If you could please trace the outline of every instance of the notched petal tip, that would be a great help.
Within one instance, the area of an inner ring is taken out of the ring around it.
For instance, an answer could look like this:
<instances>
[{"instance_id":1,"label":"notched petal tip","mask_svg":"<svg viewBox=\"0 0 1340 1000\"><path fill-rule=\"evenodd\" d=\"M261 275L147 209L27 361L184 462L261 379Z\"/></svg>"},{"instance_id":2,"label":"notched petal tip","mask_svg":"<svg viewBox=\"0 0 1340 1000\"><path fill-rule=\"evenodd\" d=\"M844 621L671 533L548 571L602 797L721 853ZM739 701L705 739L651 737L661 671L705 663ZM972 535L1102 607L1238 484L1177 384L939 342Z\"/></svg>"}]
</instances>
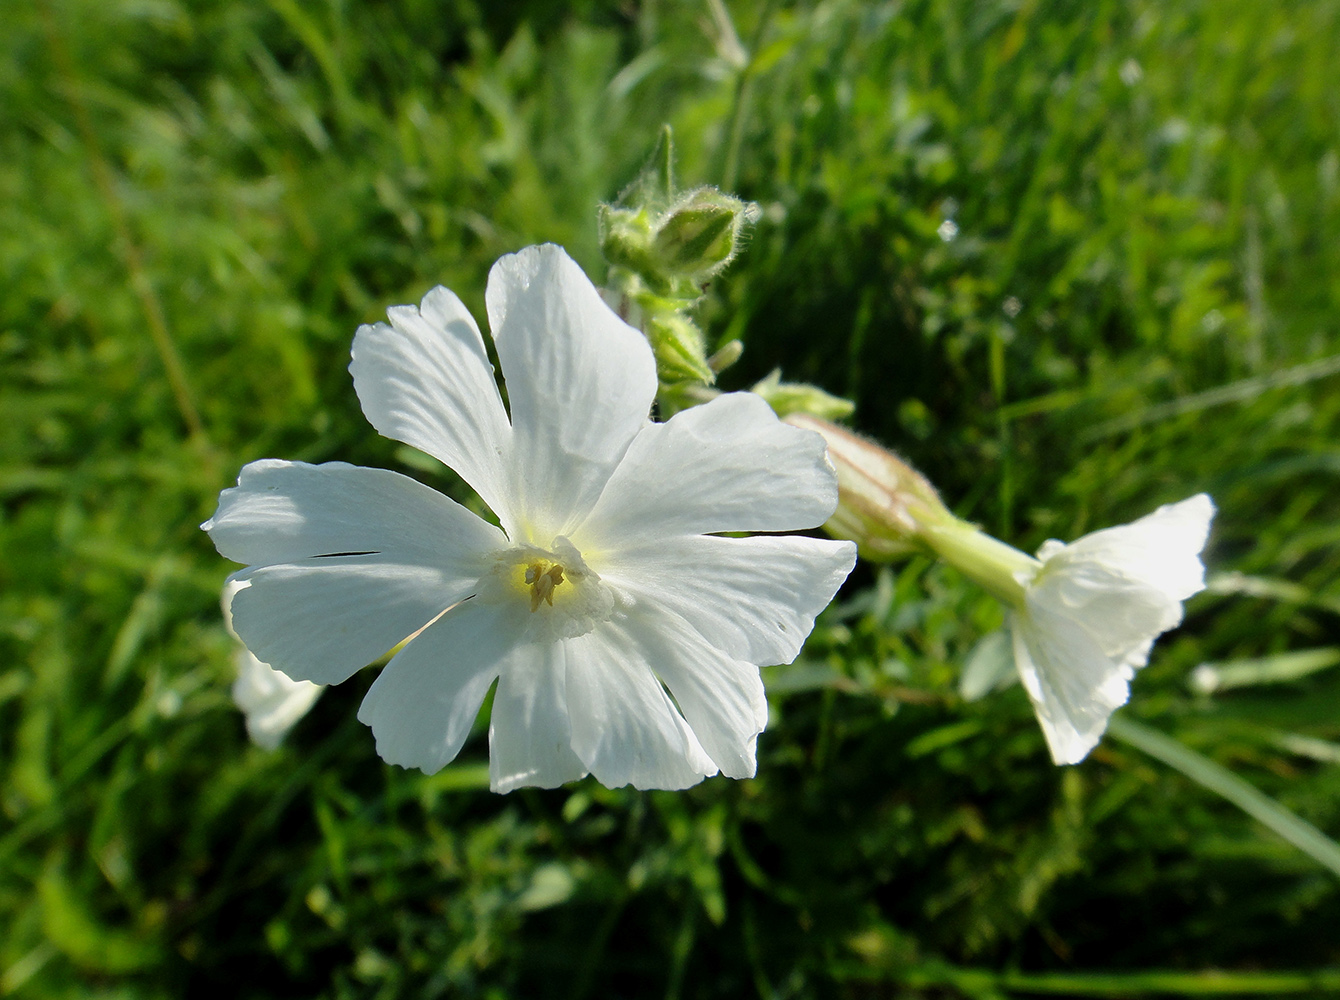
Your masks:
<instances>
[{"instance_id":1,"label":"notched petal tip","mask_svg":"<svg viewBox=\"0 0 1340 1000\"><path fill-rule=\"evenodd\" d=\"M439 285L426 294L419 305L394 305L387 310L388 322L360 325L353 341L349 368L364 415L382 436L408 444L438 459L466 480L495 512L504 515L499 508L507 493L504 458L510 447L511 431L491 363L478 325L455 293Z\"/></svg>"}]
</instances>

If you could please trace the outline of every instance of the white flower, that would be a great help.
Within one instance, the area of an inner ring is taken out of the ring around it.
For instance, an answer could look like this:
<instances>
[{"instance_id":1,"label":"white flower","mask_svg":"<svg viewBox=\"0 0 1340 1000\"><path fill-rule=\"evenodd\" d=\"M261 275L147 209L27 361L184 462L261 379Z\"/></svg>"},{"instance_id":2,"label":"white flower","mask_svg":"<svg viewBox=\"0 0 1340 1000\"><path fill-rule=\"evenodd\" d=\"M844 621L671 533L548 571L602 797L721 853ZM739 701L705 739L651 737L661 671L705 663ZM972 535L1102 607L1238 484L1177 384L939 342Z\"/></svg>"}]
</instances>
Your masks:
<instances>
[{"instance_id":1,"label":"white flower","mask_svg":"<svg viewBox=\"0 0 1340 1000\"><path fill-rule=\"evenodd\" d=\"M247 731L253 742L267 751L276 749L287 733L310 709L325 688L306 680L294 680L260 660L239 642L234 658L236 675L231 691L234 702L244 714ZM232 623L231 606L233 597L245 585L231 579L223 590L222 604L226 628L236 638Z\"/></svg>"},{"instance_id":2,"label":"white flower","mask_svg":"<svg viewBox=\"0 0 1340 1000\"><path fill-rule=\"evenodd\" d=\"M505 410L479 328L453 292L435 287L420 304L389 309L390 323L359 328L350 369L365 415L382 434L421 449L453 468L498 516L500 529L405 475L336 463L317 465L269 460L248 464L205 526L222 555L246 564L233 605L236 629L257 656L295 678L337 684L413 635L373 683L359 710L386 761L436 772L455 757L496 680L489 728L491 787L555 786L591 773L608 786L683 788L714 772L750 777L767 710L757 665L790 661L855 561L853 545L803 537L724 538L719 532L783 531L820 525L837 504L836 481L820 436L783 425L756 395L729 393L657 425L648 419L658 382L647 340L617 317L562 248L541 245L504 257L491 270L485 303L510 402Z\"/></svg>"},{"instance_id":3,"label":"white flower","mask_svg":"<svg viewBox=\"0 0 1340 1000\"><path fill-rule=\"evenodd\" d=\"M1094 532L1068 545L1051 539L1038 552L1038 564L1013 574L1025 589L1023 602L1010 617L1016 663L1056 764L1073 764L1082 760L1102 736L1112 712L1127 701L1134 670L1145 665L1154 639L1183 620L1182 602L1204 588L1204 568L1200 558L1215 509L1209 497L1201 493L1179 503L1167 505L1130 524Z\"/></svg>"}]
</instances>

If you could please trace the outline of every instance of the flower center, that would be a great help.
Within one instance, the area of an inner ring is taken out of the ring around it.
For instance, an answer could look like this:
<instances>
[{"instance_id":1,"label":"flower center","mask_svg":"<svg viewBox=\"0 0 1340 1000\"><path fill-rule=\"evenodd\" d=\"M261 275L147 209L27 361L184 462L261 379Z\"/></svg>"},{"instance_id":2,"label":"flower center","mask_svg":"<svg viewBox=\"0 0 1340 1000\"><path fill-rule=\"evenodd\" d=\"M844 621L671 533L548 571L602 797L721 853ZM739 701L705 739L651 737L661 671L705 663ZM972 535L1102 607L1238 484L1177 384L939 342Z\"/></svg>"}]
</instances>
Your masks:
<instances>
[{"instance_id":1,"label":"flower center","mask_svg":"<svg viewBox=\"0 0 1340 1000\"><path fill-rule=\"evenodd\" d=\"M530 609L532 613L538 610L540 603L543 602L552 607L554 602L553 597L555 589L564 582L564 567L558 563L548 563L544 560L539 560L530 564L525 571L524 580L530 588Z\"/></svg>"},{"instance_id":2,"label":"flower center","mask_svg":"<svg viewBox=\"0 0 1340 1000\"><path fill-rule=\"evenodd\" d=\"M494 567L482 579L478 595L483 601L503 605L528 605L526 633L538 641L577 637L590 632L599 622L608 620L615 612L616 595L585 562L575 547L565 537L556 537L547 549L525 544L499 552Z\"/></svg>"}]
</instances>

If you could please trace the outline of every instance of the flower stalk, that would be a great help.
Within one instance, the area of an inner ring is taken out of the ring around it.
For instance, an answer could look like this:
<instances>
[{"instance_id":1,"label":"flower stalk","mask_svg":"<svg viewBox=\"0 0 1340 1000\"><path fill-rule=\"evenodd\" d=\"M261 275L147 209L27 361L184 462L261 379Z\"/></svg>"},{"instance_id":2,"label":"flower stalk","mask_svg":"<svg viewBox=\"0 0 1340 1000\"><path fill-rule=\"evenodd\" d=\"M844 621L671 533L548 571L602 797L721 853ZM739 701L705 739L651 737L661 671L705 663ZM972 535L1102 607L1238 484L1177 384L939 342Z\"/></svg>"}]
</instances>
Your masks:
<instances>
[{"instance_id":1,"label":"flower stalk","mask_svg":"<svg viewBox=\"0 0 1340 1000\"><path fill-rule=\"evenodd\" d=\"M1037 559L987 534L968 522L957 520L952 524L931 526L925 532L927 543L937 556L960 571L1007 605L1016 608L1024 607L1026 592L1023 581L1033 578L1042 565Z\"/></svg>"}]
</instances>

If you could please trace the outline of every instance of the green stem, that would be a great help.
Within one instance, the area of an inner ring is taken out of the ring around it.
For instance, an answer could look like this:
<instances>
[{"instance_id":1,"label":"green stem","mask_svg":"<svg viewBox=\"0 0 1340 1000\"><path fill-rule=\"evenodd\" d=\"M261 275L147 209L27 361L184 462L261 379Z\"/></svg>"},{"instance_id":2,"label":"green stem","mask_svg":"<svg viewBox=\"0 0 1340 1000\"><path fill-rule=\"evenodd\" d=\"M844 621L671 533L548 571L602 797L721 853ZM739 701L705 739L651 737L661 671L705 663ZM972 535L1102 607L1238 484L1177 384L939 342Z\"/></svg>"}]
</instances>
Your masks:
<instances>
[{"instance_id":1,"label":"green stem","mask_svg":"<svg viewBox=\"0 0 1340 1000\"><path fill-rule=\"evenodd\" d=\"M1032 973L959 967L932 961L919 965L887 970L864 966L839 968L838 976L849 980L890 981L915 989L950 987L972 997L1000 996L1004 993L1117 998L1144 996L1224 997L1273 996L1288 994L1319 996L1340 992L1340 969L1311 972L1229 972L1217 970L1198 972L1149 970L1126 973Z\"/></svg>"},{"instance_id":2,"label":"green stem","mask_svg":"<svg viewBox=\"0 0 1340 1000\"><path fill-rule=\"evenodd\" d=\"M1020 573L1032 573L1040 566L1039 562L1021 551L988 535L966 522L957 521L951 524L930 526L923 531L923 538L936 554L1011 607L1022 607L1026 590L1015 576Z\"/></svg>"},{"instance_id":3,"label":"green stem","mask_svg":"<svg viewBox=\"0 0 1340 1000\"><path fill-rule=\"evenodd\" d=\"M753 75L755 55L759 49L767 26L771 18L775 0L766 0L749 43L746 65L738 72L729 128L729 136L726 156L722 171L722 189L729 192L734 191L737 179L744 124Z\"/></svg>"}]
</instances>

